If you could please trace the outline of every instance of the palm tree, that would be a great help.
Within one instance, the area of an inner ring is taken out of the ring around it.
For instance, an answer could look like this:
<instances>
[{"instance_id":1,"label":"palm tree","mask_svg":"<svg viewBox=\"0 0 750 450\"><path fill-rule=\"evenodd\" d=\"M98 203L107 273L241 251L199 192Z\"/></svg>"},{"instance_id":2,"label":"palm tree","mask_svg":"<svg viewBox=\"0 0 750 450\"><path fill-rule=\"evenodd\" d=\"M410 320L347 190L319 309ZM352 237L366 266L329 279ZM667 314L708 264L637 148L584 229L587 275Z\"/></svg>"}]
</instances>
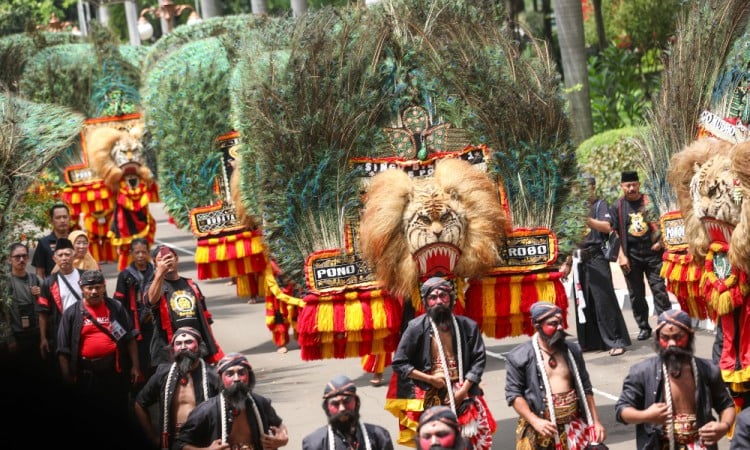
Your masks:
<instances>
[{"instance_id":1,"label":"palm tree","mask_svg":"<svg viewBox=\"0 0 750 450\"><path fill-rule=\"evenodd\" d=\"M590 101L587 62L586 58L582 10L580 0L557 0L554 10L561 56L563 73L567 96L570 104L573 137L576 143L582 142L593 134L593 126Z\"/></svg>"}]
</instances>

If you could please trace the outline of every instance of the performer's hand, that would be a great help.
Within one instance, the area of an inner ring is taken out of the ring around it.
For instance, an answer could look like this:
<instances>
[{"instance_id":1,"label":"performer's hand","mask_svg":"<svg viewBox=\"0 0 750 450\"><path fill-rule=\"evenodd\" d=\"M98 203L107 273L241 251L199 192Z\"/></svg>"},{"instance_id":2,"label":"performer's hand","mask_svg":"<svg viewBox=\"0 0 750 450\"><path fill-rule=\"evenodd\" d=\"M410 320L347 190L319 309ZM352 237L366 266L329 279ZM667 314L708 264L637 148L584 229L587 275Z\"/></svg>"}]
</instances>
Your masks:
<instances>
[{"instance_id":1,"label":"performer's hand","mask_svg":"<svg viewBox=\"0 0 750 450\"><path fill-rule=\"evenodd\" d=\"M594 423L594 427L595 437L597 443L603 443L606 439L606 431L603 425L599 421L595 421Z\"/></svg>"},{"instance_id":2,"label":"performer's hand","mask_svg":"<svg viewBox=\"0 0 750 450\"><path fill-rule=\"evenodd\" d=\"M228 450L232 447L227 443L222 443L221 439L216 439L209 445L208 450Z\"/></svg>"},{"instance_id":3,"label":"performer's hand","mask_svg":"<svg viewBox=\"0 0 750 450\"><path fill-rule=\"evenodd\" d=\"M646 422L663 425L669 420L671 416L668 405L663 402L657 402L648 407L645 411L647 418Z\"/></svg>"},{"instance_id":4,"label":"performer's hand","mask_svg":"<svg viewBox=\"0 0 750 450\"><path fill-rule=\"evenodd\" d=\"M285 446L288 442L288 437L285 429L273 426L271 426L269 430L269 434L262 433L261 438L261 443L264 450L274 450L280 447Z\"/></svg>"},{"instance_id":5,"label":"performer's hand","mask_svg":"<svg viewBox=\"0 0 750 450\"><path fill-rule=\"evenodd\" d=\"M716 444L729 430L729 426L723 422L713 421L706 424L698 430L700 438L703 444L710 446Z\"/></svg>"},{"instance_id":6,"label":"performer's hand","mask_svg":"<svg viewBox=\"0 0 750 450\"><path fill-rule=\"evenodd\" d=\"M434 387L438 389L442 389L447 388L444 376L439 374L440 375L431 375L430 378L430 384Z\"/></svg>"},{"instance_id":7,"label":"performer's hand","mask_svg":"<svg viewBox=\"0 0 750 450\"><path fill-rule=\"evenodd\" d=\"M541 435L544 437L552 437L558 432L555 424L550 421L538 416L531 422L532 427Z\"/></svg>"}]
</instances>

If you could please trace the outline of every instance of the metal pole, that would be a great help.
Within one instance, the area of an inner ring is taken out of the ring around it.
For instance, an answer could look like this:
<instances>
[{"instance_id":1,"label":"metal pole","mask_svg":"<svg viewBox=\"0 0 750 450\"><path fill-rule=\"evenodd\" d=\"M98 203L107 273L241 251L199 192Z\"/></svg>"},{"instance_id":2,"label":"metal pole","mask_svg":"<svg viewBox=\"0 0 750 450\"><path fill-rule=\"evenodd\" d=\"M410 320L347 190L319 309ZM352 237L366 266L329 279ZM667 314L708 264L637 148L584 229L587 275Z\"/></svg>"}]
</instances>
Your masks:
<instances>
[{"instance_id":1,"label":"metal pole","mask_svg":"<svg viewBox=\"0 0 750 450\"><path fill-rule=\"evenodd\" d=\"M77 4L77 8L79 27L82 36L87 36L87 27L88 21L84 9L83 2L82 0L78 0Z\"/></svg>"},{"instance_id":2,"label":"metal pole","mask_svg":"<svg viewBox=\"0 0 750 450\"><path fill-rule=\"evenodd\" d=\"M200 3L200 9L198 13L203 19L220 16L222 8L221 0L201 0L197 3Z\"/></svg>"},{"instance_id":3,"label":"metal pole","mask_svg":"<svg viewBox=\"0 0 750 450\"><path fill-rule=\"evenodd\" d=\"M107 5L102 4L98 6L97 11L97 16L99 21L103 26L108 27L110 17L108 7Z\"/></svg>"},{"instance_id":4,"label":"metal pole","mask_svg":"<svg viewBox=\"0 0 750 450\"><path fill-rule=\"evenodd\" d=\"M126 0L124 4L129 36L129 41L131 45L137 46L141 45L140 36L138 30L138 14L137 7L136 3L132 0Z\"/></svg>"}]
</instances>

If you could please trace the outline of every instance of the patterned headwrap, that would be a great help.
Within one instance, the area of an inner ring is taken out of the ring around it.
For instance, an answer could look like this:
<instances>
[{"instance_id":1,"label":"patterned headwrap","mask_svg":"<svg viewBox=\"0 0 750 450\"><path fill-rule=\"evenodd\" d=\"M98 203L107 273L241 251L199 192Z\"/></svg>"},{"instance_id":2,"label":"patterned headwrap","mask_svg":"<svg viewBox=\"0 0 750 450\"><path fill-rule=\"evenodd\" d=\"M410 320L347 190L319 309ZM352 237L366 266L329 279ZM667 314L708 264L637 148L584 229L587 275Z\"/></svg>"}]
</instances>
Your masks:
<instances>
[{"instance_id":1,"label":"patterned headwrap","mask_svg":"<svg viewBox=\"0 0 750 450\"><path fill-rule=\"evenodd\" d=\"M174 333L171 342L172 345L174 345L175 340L179 335L183 334L187 334L195 338L198 343L202 343L202 337L199 331L192 327L185 326L177 329Z\"/></svg>"},{"instance_id":2,"label":"patterned headwrap","mask_svg":"<svg viewBox=\"0 0 750 450\"><path fill-rule=\"evenodd\" d=\"M420 417L417 431L419 431L422 426L430 422L437 421L443 422L452 428L458 433L460 429L456 414L448 406L440 405L431 407L423 412Z\"/></svg>"},{"instance_id":3,"label":"patterned headwrap","mask_svg":"<svg viewBox=\"0 0 750 450\"><path fill-rule=\"evenodd\" d=\"M245 356L240 353L230 353L224 356L216 365L217 371L220 375L228 368L234 366L239 365L243 366L248 369L248 371L252 372L252 368L249 362Z\"/></svg>"},{"instance_id":4,"label":"patterned headwrap","mask_svg":"<svg viewBox=\"0 0 750 450\"><path fill-rule=\"evenodd\" d=\"M323 400L340 395L350 395L356 396L356 386L351 379L344 375L338 375L328 382L324 390Z\"/></svg>"},{"instance_id":5,"label":"patterned headwrap","mask_svg":"<svg viewBox=\"0 0 750 450\"><path fill-rule=\"evenodd\" d=\"M79 280L78 284L81 286L85 286L101 284L105 284L105 279L102 272L98 270L87 270L81 274Z\"/></svg>"},{"instance_id":6,"label":"patterned headwrap","mask_svg":"<svg viewBox=\"0 0 750 450\"><path fill-rule=\"evenodd\" d=\"M435 289L440 289L450 294L452 299L454 295L452 285L449 281L444 279L440 277L432 277L425 281L422 285L420 289L420 293L423 300Z\"/></svg>"},{"instance_id":7,"label":"patterned headwrap","mask_svg":"<svg viewBox=\"0 0 750 450\"><path fill-rule=\"evenodd\" d=\"M673 325L692 335L693 332L691 320L689 316L685 311L670 309L660 314L657 320L656 332L659 332L662 328L668 324Z\"/></svg>"},{"instance_id":8,"label":"patterned headwrap","mask_svg":"<svg viewBox=\"0 0 750 450\"><path fill-rule=\"evenodd\" d=\"M543 321L553 316L558 314L562 314L562 310L558 306L553 303L542 301L540 301L535 303L531 306L530 311L531 318L533 323L538 323Z\"/></svg>"}]
</instances>

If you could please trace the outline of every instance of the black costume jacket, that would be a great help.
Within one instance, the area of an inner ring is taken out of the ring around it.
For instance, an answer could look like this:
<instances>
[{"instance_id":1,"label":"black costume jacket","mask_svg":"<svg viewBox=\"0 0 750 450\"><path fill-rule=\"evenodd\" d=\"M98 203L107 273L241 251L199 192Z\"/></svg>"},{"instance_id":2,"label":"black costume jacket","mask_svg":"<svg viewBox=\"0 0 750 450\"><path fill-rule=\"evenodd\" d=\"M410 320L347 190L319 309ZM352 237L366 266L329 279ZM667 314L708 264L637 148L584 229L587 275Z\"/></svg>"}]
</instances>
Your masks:
<instances>
[{"instance_id":1,"label":"black costume jacket","mask_svg":"<svg viewBox=\"0 0 750 450\"><path fill-rule=\"evenodd\" d=\"M364 425L369 438L372 449L387 450L393 450L393 444L389 433L384 427L377 425L365 423ZM328 426L324 426L314 431L305 437L302 442L302 450L328 450L331 448L328 436ZM347 448L340 434L334 428L334 438L335 442L333 448ZM365 440L363 436L360 424L358 423L356 428L357 432L357 436L358 448L365 449Z\"/></svg>"},{"instance_id":2,"label":"black costume jacket","mask_svg":"<svg viewBox=\"0 0 750 450\"><path fill-rule=\"evenodd\" d=\"M221 399L224 394L219 394L196 406L182 427L173 447L173 450L180 450L189 444L200 447L208 447L214 440L222 438L221 433L222 428L221 419ZM260 427L257 423L252 405L249 399L245 401L247 417L253 438L253 445L255 449L262 449L261 440L261 427L264 433L268 432L270 426L281 426L282 420L271 405L271 400L258 394L252 393L251 395L256 404L261 417L262 423ZM226 410L224 415L229 422L226 426L227 433L231 435L232 423L232 415L230 403L225 401Z\"/></svg>"},{"instance_id":3,"label":"black costume jacket","mask_svg":"<svg viewBox=\"0 0 750 450\"><path fill-rule=\"evenodd\" d=\"M176 369L168 387L166 386L169 373L174 363L163 363L158 366L155 372L148 380L136 397L135 401L146 409L158 402L159 406L159 423L163 427L163 419L165 416L165 408L170 408L173 402L175 390L180 378ZM200 364L190 372L193 383L196 405L208 399L204 396L203 387L202 366ZM221 385L221 381L214 368L210 366L206 362L206 370L208 397L216 396L220 391ZM165 388L167 392L166 401L165 400ZM171 410L169 416L171 420Z\"/></svg>"},{"instance_id":4,"label":"black costume jacket","mask_svg":"<svg viewBox=\"0 0 750 450\"><path fill-rule=\"evenodd\" d=\"M426 391L431 387L429 384L414 380L407 376L415 369L428 373L432 370L432 359L431 348L432 330L428 314L423 315L410 320L400 340L392 362L392 370L398 374L398 386L397 397L402 398L415 398L414 389L415 385ZM458 358L458 346L461 345L463 371L465 379L474 382L469 392L470 396L482 395L480 384L486 364L486 355L484 342L479 328L475 321L465 316L455 315L456 320L461 334L461 339L458 343L454 334L453 339L454 356Z\"/></svg>"},{"instance_id":5,"label":"black costume jacket","mask_svg":"<svg viewBox=\"0 0 750 450\"><path fill-rule=\"evenodd\" d=\"M641 411L656 402L665 402L664 381L662 369L662 362L660 356L654 356L631 367L623 383L623 388L620 396L616 404L616 419L620 422L625 423L621 415L624 408L631 406ZM735 407L728 389L721 378L720 369L710 361L702 358L695 358L698 374L698 381L695 394L696 414L697 427L699 428L709 422L716 420L712 413L712 409L718 413L729 407ZM663 435L662 426L650 423L644 423L636 425L636 433L637 449L642 450L661 449L663 441L668 438ZM716 445L706 446L710 450L718 449Z\"/></svg>"},{"instance_id":6,"label":"black costume jacket","mask_svg":"<svg viewBox=\"0 0 750 450\"><path fill-rule=\"evenodd\" d=\"M507 403L510 407L516 398L523 397L528 404L531 411L539 417L545 417L546 410L545 401L545 388L540 369L538 365L533 347L533 342L530 340L517 346L506 355L506 378L505 395ZM586 395L594 395L588 372L579 346L571 342L564 342L566 348L570 350L579 372L582 387ZM583 417L585 398L578 398L578 410ZM567 350L564 355L559 356L564 357L572 373L572 366Z\"/></svg>"}]
</instances>

